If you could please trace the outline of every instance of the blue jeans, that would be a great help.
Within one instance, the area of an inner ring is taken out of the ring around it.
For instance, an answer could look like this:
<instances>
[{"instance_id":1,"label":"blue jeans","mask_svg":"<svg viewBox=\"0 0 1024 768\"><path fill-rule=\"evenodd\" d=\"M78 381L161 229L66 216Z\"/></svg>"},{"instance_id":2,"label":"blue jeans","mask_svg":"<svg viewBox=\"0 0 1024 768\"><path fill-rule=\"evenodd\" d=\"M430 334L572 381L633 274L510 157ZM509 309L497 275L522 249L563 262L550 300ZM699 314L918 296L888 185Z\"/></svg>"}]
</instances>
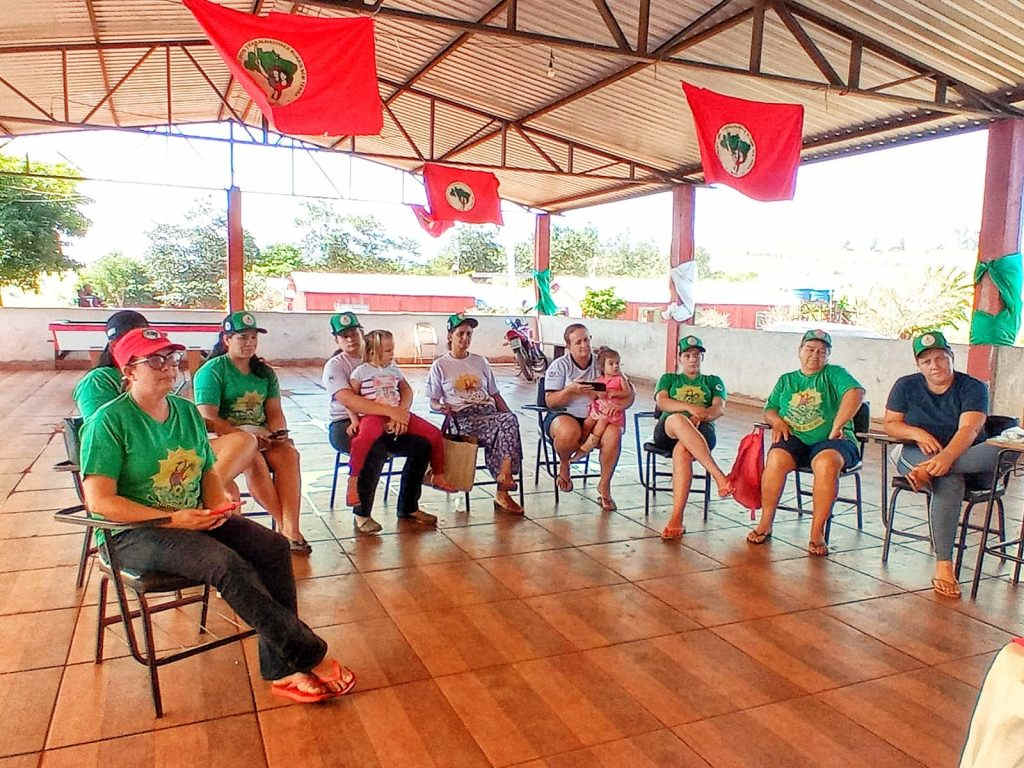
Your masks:
<instances>
[{"instance_id":1,"label":"blue jeans","mask_svg":"<svg viewBox=\"0 0 1024 768\"><path fill-rule=\"evenodd\" d=\"M234 515L218 528L208 531L195 531L158 527L132 529L118 534L111 540L123 569L137 571L160 571L207 583L217 590L238 616L258 633L261 676L267 680L275 680L297 672L308 672L324 658L328 645L298 618L295 585L288 542L284 537L244 517Z\"/></svg>"},{"instance_id":2,"label":"blue jeans","mask_svg":"<svg viewBox=\"0 0 1024 768\"><path fill-rule=\"evenodd\" d=\"M983 482L986 489L991 487L992 474L999 448L985 443L980 443L972 446L955 461L946 475L932 478L929 514L932 543L938 560L951 560L966 487L965 474L983 473ZM914 444L904 445L898 464L901 471L908 472L917 464L929 458Z\"/></svg>"}]
</instances>

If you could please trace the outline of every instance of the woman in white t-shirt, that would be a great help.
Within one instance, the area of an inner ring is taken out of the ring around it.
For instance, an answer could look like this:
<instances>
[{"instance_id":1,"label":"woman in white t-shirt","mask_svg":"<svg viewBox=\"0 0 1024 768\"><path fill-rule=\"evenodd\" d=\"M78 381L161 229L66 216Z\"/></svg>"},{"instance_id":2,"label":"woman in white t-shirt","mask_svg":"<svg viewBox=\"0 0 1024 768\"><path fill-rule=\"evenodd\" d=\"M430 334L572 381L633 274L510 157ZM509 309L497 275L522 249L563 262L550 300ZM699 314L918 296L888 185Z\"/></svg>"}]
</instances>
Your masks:
<instances>
[{"instance_id":1,"label":"woman in white t-shirt","mask_svg":"<svg viewBox=\"0 0 1024 768\"><path fill-rule=\"evenodd\" d=\"M523 509L509 493L517 488L514 477L521 472L522 450L518 420L500 395L490 366L484 357L468 352L473 332L479 322L460 313L448 317L448 353L435 360L430 369L426 386L432 407L451 416L459 433L474 436L484 448L485 464L497 483L496 504L506 511L522 515Z\"/></svg>"}]
</instances>

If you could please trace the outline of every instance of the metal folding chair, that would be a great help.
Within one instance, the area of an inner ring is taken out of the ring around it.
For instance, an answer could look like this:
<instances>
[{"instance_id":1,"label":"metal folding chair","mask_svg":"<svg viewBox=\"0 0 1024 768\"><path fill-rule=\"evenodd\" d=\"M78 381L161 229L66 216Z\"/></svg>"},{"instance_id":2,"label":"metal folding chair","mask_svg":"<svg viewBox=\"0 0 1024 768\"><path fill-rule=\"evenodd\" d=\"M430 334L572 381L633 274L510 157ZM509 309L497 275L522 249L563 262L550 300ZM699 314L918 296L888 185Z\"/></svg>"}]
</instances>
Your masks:
<instances>
[{"instance_id":1,"label":"metal folding chair","mask_svg":"<svg viewBox=\"0 0 1024 768\"><path fill-rule=\"evenodd\" d=\"M672 450L659 448L651 439L643 443L641 453L640 418L657 420L660 416L660 411L634 412L634 426L639 478L645 490L645 517L649 515L651 500L655 499L658 491L673 491L671 484L663 487L658 485L658 478L672 478L672 472L657 469L658 457L671 460ZM703 494L703 521L707 520L711 495L711 478L705 471L702 475L695 472L692 476L690 492Z\"/></svg>"}]
</instances>

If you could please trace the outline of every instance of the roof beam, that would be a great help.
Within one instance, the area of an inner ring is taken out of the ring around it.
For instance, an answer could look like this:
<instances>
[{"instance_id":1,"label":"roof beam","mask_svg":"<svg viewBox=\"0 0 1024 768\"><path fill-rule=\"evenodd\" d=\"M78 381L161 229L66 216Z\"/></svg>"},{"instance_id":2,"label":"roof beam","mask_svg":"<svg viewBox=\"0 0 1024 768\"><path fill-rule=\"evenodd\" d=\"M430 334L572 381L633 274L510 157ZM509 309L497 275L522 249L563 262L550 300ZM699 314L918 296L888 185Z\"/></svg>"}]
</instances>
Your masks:
<instances>
[{"instance_id":1,"label":"roof beam","mask_svg":"<svg viewBox=\"0 0 1024 768\"><path fill-rule=\"evenodd\" d=\"M104 96L86 115L80 122L85 124L105 102L106 103L112 98L114 94L123 84L148 58L156 49L151 47L142 55L112 88L109 88Z\"/></svg>"},{"instance_id":2,"label":"roof beam","mask_svg":"<svg viewBox=\"0 0 1024 768\"><path fill-rule=\"evenodd\" d=\"M784 2L773 0L772 5L773 9L793 36L828 82L835 87L843 87L844 83L826 57L786 6Z\"/></svg>"},{"instance_id":3,"label":"roof beam","mask_svg":"<svg viewBox=\"0 0 1024 768\"><path fill-rule=\"evenodd\" d=\"M4 77L0 76L0 82L36 110L51 120L55 119L53 115L38 104L28 96L8 81Z\"/></svg>"},{"instance_id":4,"label":"roof beam","mask_svg":"<svg viewBox=\"0 0 1024 768\"><path fill-rule=\"evenodd\" d=\"M90 22L90 26L93 38L95 42L99 43L100 38L97 19L94 7L93 0L85 0L85 4ZM100 70L104 87L104 91L108 94L112 92L109 76L104 56L102 51L97 52ZM119 124L118 116L116 112L113 100L110 100L109 105L110 112L115 125Z\"/></svg>"},{"instance_id":5,"label":"roof beam","mask_svg":"<svg viewBox=\"0 0 1024 768\"><path fill-rule=\"evenodd\" d=\"M593 0L593 4L602 18L609 32L619 48L625 51L633 51L615 16L605 0Z\"/></svg>"},{"instance_id":6,"label":"roof beam","mask_svg":"<svg viewBox=\"0 0 1024 768\"><path fill-rule=\"evenodd\" d=\"M640 0L639 4L637 28L637 52L646 53L648 48L650 9L650 4L651 0Z\"/></svg>"},{"instance_id":7,"label":"roof beam","mask_svg":"<svg viewBox=\"0 0 1024 768\"><path fill-rule=\"evenodd\" d=\"M225 100L230 99L231 91L234 84L234 75L230 73L224 90ZM255 16L259 14L264 0L253 0L251 8L250 14ZM222 103L218 110L217 120L220 121L223 119L224 109L224 104Z\"/></svg>"},{"instance_id":8,"label":"roof beam","mask_svg":"<svg viewBox=\"0 0 1024 768\"><path fill-rule=\"evenodd\" d=\"M765 0L757 0L753 8L753 17L749 61L749 71L753 73L759 73L761 69L763 46L764 20L765 14Z\"/></svg>"}]
</instances>

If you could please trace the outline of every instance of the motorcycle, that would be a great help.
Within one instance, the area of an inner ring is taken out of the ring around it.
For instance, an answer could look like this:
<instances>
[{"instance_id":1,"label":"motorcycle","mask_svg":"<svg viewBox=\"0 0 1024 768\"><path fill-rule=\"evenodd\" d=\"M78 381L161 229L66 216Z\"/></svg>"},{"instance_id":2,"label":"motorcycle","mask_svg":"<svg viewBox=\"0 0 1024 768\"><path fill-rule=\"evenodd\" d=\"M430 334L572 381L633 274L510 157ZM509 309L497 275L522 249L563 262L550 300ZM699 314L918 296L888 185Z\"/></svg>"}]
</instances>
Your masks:
<instances>
[{"instance_id":1,"label":"motorcycle","mask_svg":"<svg viewBox=\"0 0 1024 768\"><path fill-rule=\"evenodd\" d=\"M533 381L536 373L543 373L547 368L549 361L541 348L540 343L533 338L529 325L523 320L519 318L511 318L505 321L509 328L505 333L506 344L512 349L521 375L528 381Z\"/></svg>"}]
</instances>

